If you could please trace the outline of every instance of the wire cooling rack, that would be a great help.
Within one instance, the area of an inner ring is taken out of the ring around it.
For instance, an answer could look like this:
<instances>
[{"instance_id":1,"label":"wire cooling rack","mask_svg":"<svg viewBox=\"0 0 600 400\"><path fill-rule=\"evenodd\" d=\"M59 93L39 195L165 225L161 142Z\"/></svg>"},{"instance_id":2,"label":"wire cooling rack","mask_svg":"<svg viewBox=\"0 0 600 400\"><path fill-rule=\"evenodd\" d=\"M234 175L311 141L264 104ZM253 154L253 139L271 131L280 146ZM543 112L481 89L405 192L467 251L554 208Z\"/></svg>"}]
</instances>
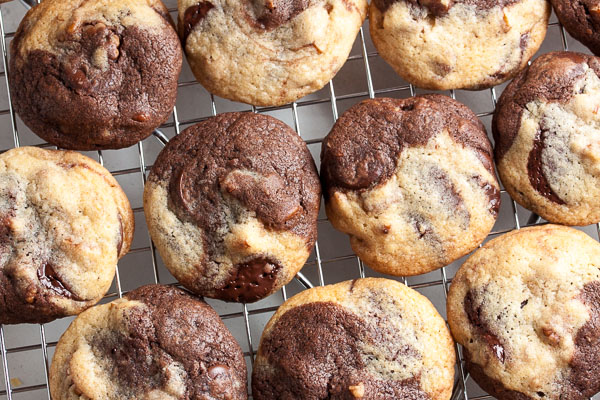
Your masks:
<instances>
[{"instance_id":1,"label":"wire cooling rack","mask_svg":"<svg viewBox=\"0 0 600 400\"><path fill-rule=\"evenodd\" d=\"M180 79L178 101L171 118L151 137L129 149L86 153L107 167L121 184L131 201L136 221L136 230L131 252L120 261L114 282L103 302L111 301L144 284L152 283L175 284L174 278L169 274L150 240L143 216L142 199L143 184L158 153L167 141L187 127L222 112L243 110L273 115L289 124L302 136L318 164L321 142L339 115L352 105L364 99L383 96L399 98L413 96L421 91L401 80L377 54L368 34L368 21L360 32L347 63L333 80L324 89L297 102L281 107L256 108L219 99L206 92L195 80L186 65ZM383 276L371 270L352 253L346 236L333 230L322 210L319 219L319 241L300 275L279 292L255 304L243 305L207 300L217 311L243 348L249 372L264 325L282 302L292 295L311 287L367 276ZM42 325L0 326L0 352L1 358L0 399L50 399L48 384L48 369L57 341L73 317ZM0 43L2 54L0 92L0 150L29 144L49 148L27 129L14 113L10 97L7 68L8 62L8 47L18 24L28 8L40 0L20 0L0 5ZM427 296L444 317L448 287L453 276L466 257L444 268L418 277L396 278ZM539 218L519 206L502 190L502 204L497 223L487 239L521 227L543 223ZM477 92L453 91L444 93L470 106L483 121L488 130L497 98L505 85ZM461 349L457 345L458 358L453 399L476 400L491 399L469 377L463 366ZM568 36L553 16L541 52L568 49L587 52L585 48ZM600 224L581 228L597 240L600 236ZM170 12L176 17L176 0L166 0Z\"/></svg>"}]
</instances>

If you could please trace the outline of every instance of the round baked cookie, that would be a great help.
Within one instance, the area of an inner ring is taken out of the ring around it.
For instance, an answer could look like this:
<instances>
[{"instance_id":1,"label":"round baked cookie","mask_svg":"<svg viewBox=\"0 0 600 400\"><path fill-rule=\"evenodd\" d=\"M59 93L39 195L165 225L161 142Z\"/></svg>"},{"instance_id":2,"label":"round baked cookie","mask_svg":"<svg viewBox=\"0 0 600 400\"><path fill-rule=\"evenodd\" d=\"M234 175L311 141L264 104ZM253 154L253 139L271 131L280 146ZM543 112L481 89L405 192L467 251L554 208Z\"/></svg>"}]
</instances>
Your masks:
<instances>
[{"instance_id":1,"label":"round baked cookie","mask_svg":"<svg viewBox=\"0 0 600 400\"><path fill-rule=\"evenodd\" d=\"M178 79L182 63L181 46L167 10L160 0L46 0L31 9L22 20L11 44L10 77L12 99L15 110L28 127L40 137L59 147L78 150L117 149L129 146L149 136L153 130L168 118L175 103Z\"/></svg>"},{"instance_id":2,"label":"round baked cookie","mask_svg":"<svg viewBox=\"0 0 600 400\"><path fill-rule=\"evenodd\" d=\"M558 400L581 400L591 397L600 390L600 244L585 234L572 228L555 225L545 225L516 230L490 241L474 253L460 269L452 282L448 298L448 321L455 339L463 346L468 370L477 383L490 394L501 400L525 400L529 399Z\"/></svg>"},{"instance_id":3,"label":"round baked cookie","mask_svg":"<svg viewBox=\"0 0 600 400\"><path fill-rule=\"evenodd\" d=\"M347 59L357 34L366 16L367 0L178 0L179 16L179 31L189 63L198 81L210 92L228 99L260 106L276 106L291 102L320 89L331 80Z\"/></svg>"},{"instance_id":4,"label":"round baked cookie","mask_svg":"<svg viewBox=\"0 0 600 400\"><path fill-rule=\"evenodd\" d=\"M252 396L256 400L287 399L355 399L370 400L415 399L446 400L450 398L454 382L455 353L452 339L444 321L426 297L398 282L379 278L365 278L307 290L287 300L269 321L263 333L253 369L252 382Z\"/></svg>"},{"instance_id":5,"label":"round baked cookie","mask_svg":"<svg viewBox=\"0 0 600 400\"><path fill-rule=\"evenodd\" d=\"M185 287L198 294L227 301L254 302L273 293L289 282L304 265L316 240L318 214L320 203L320 185L314 162L304 142L289 126L270 116L251 113L227 113L216 116L187 129L168 143L158 156L147 182L144 194L144 208L149 231L168 269Z\"/></svg>"},{"instance_id":6,"label":"round baked cookie","mask_svg":"<svg viewBox=\"0 0 600 400\"><path fill-rule=\"evenodd\" d=\"M524 67L540 46L545 36L551 8L547 0L373 0L370 5L369 17L371 37L380 54L403 79L419 87L438 90L461 89L481 89L499 84L511 78Z\"/></svg>"},{"instance_id":7,"label":"round baked cookie","mask_svg":"<svg viewBox=\"0 0 600 400\"><path fill-rule=\"evenodd\" d=\"M440 95L426 95L403 99L376 99L364 101L352 107L340 117L323 143L321 158L321 176L323 181L327 216L335 228L349 234L352 248L367 264L377 271L399 276L422 274L444 266L470 252L483 241L495 223L500 203L500 189L495 174L492 159L492 148L483 125L467 107L448 97Z\"/></svg>"},{"instance_id":8,"label":"round baked cookie","mask_svg":"<svg viewBox=\"0 0 600 400\"><path fill-rule=\"evenodd\" d=\"M550 222L572 225L586 225L600 221L600 116L597 111L600 100L600 59L594 56L568 52L555 52L540 56L505 89L498 103L493 121L493 130L495 141L495 157L500 177L506 189L514 200Z\"/></svg>"},{"instance_id":9,"label":"round baked cookie","mask_svg":"<svg viewBox=\"0 0 600 400\"><path fill-rule=\"evenodd\" d=\"M76 318L59 340L50 369L50 389L53 400L98 399L112 400L133 399L164 400L190 400L194 399L217 400L247 400L247 374L245 361L240 347L214 310L202 300L173 287L157 285L149 285L134 290L121 299L89 309Z\"/></svg>"},{"instance_id":10,"label":"round baked cookie","mask_svg":"<svg viewBox=\"0 0 600 400\"><path fill-rule=\"evenodd\" d=\"M590 49L595 55L600 55L600 0L550 0L557 16L561 23L570 34Z\"/></svg>"},{"instance_id":11,"label":"round baked cookie","mask_svg":"<svg viewBox=\"0 0 600 400\"><path fill-rule=\"evenodd\" d=\"M31 323L45 323L61 317L76 314L97 303L108 290L114 277L117 261L128 252L133 237L134 225L133 213L127 198L117 182L105 168L91 159L75 152L48 150L31 147L24 147L7 151L0 155L0 324Z\"/></svg>"}]
</instances>

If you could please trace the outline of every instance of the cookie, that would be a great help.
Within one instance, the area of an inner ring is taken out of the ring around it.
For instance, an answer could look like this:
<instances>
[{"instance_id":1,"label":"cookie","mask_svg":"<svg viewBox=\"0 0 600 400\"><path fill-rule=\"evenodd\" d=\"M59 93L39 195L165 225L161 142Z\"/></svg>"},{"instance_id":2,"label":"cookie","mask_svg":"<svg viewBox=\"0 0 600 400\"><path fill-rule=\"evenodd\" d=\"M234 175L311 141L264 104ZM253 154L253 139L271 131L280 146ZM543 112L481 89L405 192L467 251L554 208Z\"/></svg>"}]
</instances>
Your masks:
<instances>
[{"instance_id":1,"label":"cookie","mask_svg":"<svg viewBox=\"0 0 600 400\"><path fill-rule=\"evenodd\" d=\"M454 382L454 369L455 355L452 339L444 321L426 297L398 282L379 278L367 278L306 290L291 298L281 306L265 327L254 365L252 379L252 395L255 400L290 399L390 399L415 399L446 400L450 398Z\"/></svg>"},{"instance_id":2,"label":"cookie","mask_svg":"<svg viewBox=\"0 0 600 400\"><path fill-rule=\"evenodd\" d=\"M323 143L321 158L321 176L323 181L327 216L335 228L349 235L352 248L367 264L377 271L399 276L422 274L444 266L473 250L481 243L494 225L500 204L500 188L496 179L492 159L492 149L483 125L467 107L448 97L440 95L426 95L404 99L376 99L364 101L352 107L340 117Z\"/></svg>"},{"instance_id":3,"label":"cookie","mask_svg":"<svg viewBox=\"0 0 600 400\"><path fill-rule=\"evenodd\" d=\"M548 0L373 0L370 5L369 17L371 37L382 58L389 63L403 79L419 87L438 90L461 89L481 89L496 85L510 79L524 67L540 46L545 36L551 9Z\"/></svg>"},{"instance_id":4,"label":"cookie","mask_svg":"<svg viewBox=\"0 0 600 400\"><path fill-rule=\"evenodd\" d=\"M179 16L178 28L190 66L198 81L210 92L228 99L260 106L276 106L291 102L320 89L330 81L346 61L358 32L366 16L367 0L178 0Z\"/></svg>"},{"instance_id":5,"label":"cookie","mask_svg":"<svg viewBox=\"0 0 600 400\"><path fill-rule=\"evenodd\" d=\"M200 295L229 301L253 302L272 294L290 281L303 266L316 240L318 214L320 203L320 185L314 162L304 142L289 126L270 116L248 113L224 113L189 128L169 142L159 155L146 184L144 195L144 208L149 231L168 269L187 288Z\"/></svg>"},{"instance_id":6,"label":"cookie","mask_svg":"<svg viewBox=\"0 0 600 400\"><path fill-rule=\"evenodd\" d=\"M600 221L600 118L597 111L600 100L600 59L594 56L568 52L557 52L541 55L507 87L499 100L493 120L493 130L495 141L495 156L499 174L503 184L514 200L550 222L572 225L586 225Z\"/></svg>"},{"instance_id":7,"label":"cookie","mask_svg":"<svg viewBox=\"0 0 600 400\"><path fill-rule=\"evenodd\" d=\"M126 197L117 182L106 169L93 160L78 153L67 151L45 150L33 147L24 147L7 151L0 155L0 324L31 323L45 323L61 317L76 314L97 303L108 290L114 277L117 261L128 252L133 237L134 225L133 213Z\"/></svg>"},{"instance_id":8,"label":"cookie","mask_svg":"<svg viewBox=\"0 0 600 400\"><path fill-rule=\"evenodd\" d=\"M550 0L557 16L559 20L569 34L589 48L595 55L600 55L600 1L596 0L580 0L576 1L570 0Z\"/></svg>"},{"instance_id":9,"label":"cookie","mask_svg":"<svg viewBox=\"0 0 600 400\"><path fill-rule=\"evenodd\" d=\"M571 228L555 225L545 225L516 230L490 241L472 255L459 270L452 282L448 297L448 321L454 337L463 347L468 371L478 384L490 394L501 400L526 400L530 399L559 400L582 400L591 397L600 390L600 244L584 233Z\"/></svg>"},{"instance_id":10,"label":"cookie","mask_svg":"<svg viewBox=\"0 0 600 400\"><path fill-rule=\"evenodd\" d=\"M168 118L175 103L178 79L182 63L182 49L167 10L160 0L46 0L31 9L23 19L12 41L10 49L10 83L13 107L25 124L41 138L59 147L78 150L116 149L130 146L147 137Z\"/></svg>"},{"instance_id":11,"label":"cookie","mask_svg":"<svg viewBox=\"0 0 600 400\"><path fill-rule=\"evenodd\" d=\"M134 290L121 299L89 309L76 318L59 340L50 369L50 391L54 400L97 399L115 400L128 399L171 400L212 399L247 400L247 378L246 365L240 347L214 310L203 301L173 287L154 285L148 285Z\"/></svg>"}]
</instances>

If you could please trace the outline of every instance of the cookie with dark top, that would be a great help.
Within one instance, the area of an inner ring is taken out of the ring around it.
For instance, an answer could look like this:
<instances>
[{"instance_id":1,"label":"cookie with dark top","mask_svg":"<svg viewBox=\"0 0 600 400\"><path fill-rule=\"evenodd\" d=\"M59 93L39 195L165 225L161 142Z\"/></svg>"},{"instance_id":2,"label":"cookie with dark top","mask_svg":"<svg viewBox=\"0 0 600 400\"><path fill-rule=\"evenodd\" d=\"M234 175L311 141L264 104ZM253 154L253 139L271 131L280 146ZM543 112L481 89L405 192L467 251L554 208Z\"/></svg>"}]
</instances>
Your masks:
<instances>
[{"instance_id":1,"label":"cookie with dark top","mask_svg":"<svg viewBox=\"0 0 600 400\"><path fill-rule=\"evenodd\" d=\"M61 317L76 314L97 303L108 290L114 277L117 261L128 252L132 240L134 227L133 213L126 197L117 182L105 168L91 159L76 152L45 150L30 146L4 152L0 157L0 324L31 323L45 323Z\"/></svg>"},{"instance_id":2,"label":"cookie with dark top","mask_svg":"<svg viewBox=\"0 0 600 400\"><path fill-rule=\"evenodd\" d=\"M15 110L30 129L46 141L63 148L82 150L113 149L127 147L149 136L153 130L167 119L175 103L178 78L182 63L182 49L166 8L159 0L46 0L29 11L22 21L11 44L10 77L12 99Z\"/></svg>"},{"instance_id":3,"label":"cookie with dark top","mask_svg":"<svg viewBox=\"0 0 600 400\"><path fill-rule=\"evenodd\" d=\"M561 23L570 34L590 49L595 55L600 55L600 0L550 0L557 16Z\"/></svg>"},{"instance_id":4,"label":"cookie with dark top","mask_svg":"<svg viewBox=\"0 0 600 400\"><path fill-rule=\"evenodd\" d=\"M87 399L108 399L189 400L194 399L247 400L247 376L246 365L240 347L214 310L202 300L174 287L151 285L133 290L121 299L89 309L74 320L58 342L50 370L50 391L54 400Z\"/></svg>"},{"instance_id":5,"label":"cookie with dark top","mask_svg":"<svg viewBox=\"0 0 600 400\"><path fill-rule=\"evenodd\" d=\"M263 333L253 369L252 382L252 395L255 400L292 399L302 400L331 399L393 400L400 399L431 400L449 400L453 386L455 356L452 339L444 321L429 301L417 292L396 281L378 278L366 278L307 290L291 298L282 305L268 323Z\"/></svg>"},{"instance_id":6,"label":"cookie with dark top","mask_svg":"<svg viewBox=\"0 0 600 400\"><path fill-rule=\"evenodd\" d=\"M540 46L545 36L551 9L548 0L372 0L369 17L371 37L380 54L405 81L420 87L439 90L458 89L479 89L494 86L511 78L524 67Z\"/></svg>"},{"instance_id":7,"label":"cookie with dark top","mask_svg":"<svg viewBox=\"0 0 600 400\"><path fill-rule=\"evenodd\" d=\"M261 106L274 106L291 102L320 89L329 82L345 62L367 13L367 0L179 0L179 32L191 68L199 82L210 92L228 99Z\"/></svg>"},{"instance_id":8,"label":"cookie with dark top","mask_svg":"<svg viewBox=\"0 0 600 400\"><path fill-rule=\"evenodd\" d=\"M568 52L547 53L538 58L505 89L498 103L493 121L493 131L495 139L495 155L500 177L506 189L517 202L549 221L569 225L584 225L600 222L600 117L598 113L600 101L600 59L590 55Z\"/></svg>"},{"instance_id":9,"label":"cookie with dark top","mask_svg":"<svg viewBox=\"0 0 600 400\"><path fill-rule=\"evenodd\" d=\"M270 116L248 113L227 113L216 116L189 128L169 142L159 155L146 184L144 195L144 209L149 231L168 269L187 288L201 295L228 301L251 302L264 298L288 283L303 266L316 240L317 230L317 218L320 202L320 184L313 160L304 142L289 126Z\"/></svg>"},{"instance_id":10,"label":"cookie with dark top","mask_svg":"<svg viewBox=\"0 0 600 400\"><path fill-rule=\"evenodd\" d=\"M469 373L482 388L499 400L581 400L589 398L600 391L600 244L584 233L571 228L555 225L544 225L513 231L490 241L474 253L460 269L452 282L448 297L448 321L454 337L463 347Z\"/></svg>"},{"instance_id":11,"label":"cookie with dark top","mask_svg":"<svg viewBox=\"0 0 600 400\"><path fill-rule=\"evenodd\" d=\"M495 223L500 205L500 189L495 175L492 158L492 148L483 125L467 107L448 97L440 95L425 95L404 99L380 99L366 100L352 107L341 116L323 143L321 158L321 176L323 182L327 215L333 226L349 235L353 250L370 266L378 271L395 275L413 275L425 273L444 266L473 250L482 242Z\"/></svg>"}]
</instances>

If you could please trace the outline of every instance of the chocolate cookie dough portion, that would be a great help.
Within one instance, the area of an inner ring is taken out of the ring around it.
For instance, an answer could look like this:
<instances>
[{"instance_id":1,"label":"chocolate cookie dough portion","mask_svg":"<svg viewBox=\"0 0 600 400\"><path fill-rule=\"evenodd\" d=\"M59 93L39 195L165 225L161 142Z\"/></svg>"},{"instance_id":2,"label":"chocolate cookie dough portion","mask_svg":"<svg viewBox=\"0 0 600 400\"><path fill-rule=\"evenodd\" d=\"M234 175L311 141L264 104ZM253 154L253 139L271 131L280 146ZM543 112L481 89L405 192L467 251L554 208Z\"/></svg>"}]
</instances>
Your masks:
<instances>
[{"instance_id":1,"label":"chocolate cookie dough portion","mask_svg":"<svg viewBox=\"0 0 600 400\"><path fill-rule=\"evenodd\" d=\"M13 104L20 117L38 136L59 147L80 150L115 149L129 146L149 136L155 128L167 119L175 103L178 79L182 63L182 50L166 8L159 0L111 0L107 1L59 0L48 0L30 10L21 23L11 44L10 79Z\"/></svg>"},{"instance_id":2,"label":"chocolate cookie dough portion","mask_svg":"<svg viewBox=\"0 0 600 400\"><path fill-rule=\"evenodd\" d=\"M309 399L395 399L436 400L449 399L453 383L454 353L451 339L443 320L425 298L397 282L383 279L362 279L305 291L284 303L265 328L253 370L252 393L256 400L280 398Z\"/></svg>"},{"instance_id":3,"label":"chocolate cookie dough portion","mask_svg":"<svg viewBox=\"0 0 600 400\"><path fill-rule=\"evenodd\" d=\"M144 196L145 213L150 232L168 268L181 283L196 293L229 301L253 302L273 293L291 280L304 264L316 240L317 229L316 224L320 201L320 184L313 160L304 142L290 127L272 117L248 113L230 113L219 115L190 128L169 142L158 158L149 177Z\"/></svg>"},{"instance_id":4,"label":"chocolate cookie dough portion","mask_svg":"<svg viewBox=\"0 0 600 400\"><path fill-rule=\"evenodd\" d=\"M231 100L262 106L276 106L291 102L320 89L330 81L346 61L358 32L366 16L367 0L202 0L178 0L179 20L178 27L191 68L199 82L212 93Z\"/></svg>"},{"instance_id":5,"label":"chocolate cookie dough portion","mask_svg":"<svg viewBox=\"0 0 600 400\"><path fill-rule=\"evenodd\" d=\"M395 275L412 275L425 273L444 266L474 249L485 237L495 222L500 204L500 193L492 162L492 149L483 125L467 107L445 96L439 95L427 95L404 99L384 99L366 100L351 108L341 116L324 142L321 158L321 174L324 187L327 214L334 227L349 234L352 248L367 264L378 271Z\"/></svg>"},{"instance_id":6,"label":"chocolate cookie dough portion","mask_svg":"<svg viewBox=\"0 0 600 400\"><path fill-rule=\"evenodd\" d=\"M5 152L0 157L0 324L43 323L66 316L76 314L97 303L108 290L113 279L117 261L128 252L132 240L134 227L133 213L126 197L116 181L105 168L91 159L75 152L45 150L32 147L24 147Z\"/></svg>"},{"instance_id":7,"label":"chocolate cookie dough portion","mask_svg":"<svg viewBox=\"0 0 600 400\"><path fill-rule=\"evenodd\" d=\"M247 400L247 377L246 366L241 349L215 311L203 301L173 287L151 285L142 287L111 303L95 307L81 314L70 326L59 341L50 370L50 388L53 399L64 400L85 398L94 399L164 399L169 400L214 399Z\"/></svg>"},{"instance_id":8,"label":"chocolate cookie dough portion","mask_svg":"<svg viewBox=\"0 0 600 400\"><path fill-rule=\"evenodd\" d=\"M582 232L558 225L546 225L514 231L490 241L474 253L461 268L453 280L448 297L448 321L454 337L464 347L468 370L477 383L491 395L501 400L556 399L583 400L591 397L600 390L600 244Z\"/></svg>"},{"instance_id":9,"label":"chocolate cookie dough portion","mask_svg":"<svg viewBox=\"0 0 600 400\"><path fill-rule=\"evenodd\" d=\"M551 9L548 0L373 0L370 6L370 31L375 45L381 55L403 79L419 87L438 90L459 89L481 89L499 84L511 78L523 68L538 49L544 39Z\"/></svg>"},{"instance_id":10,"label":"chocolate cookie dough portion","mask_svg":"<svg viewBox=\"0 0 600 400\"><path fill-rule=\"evenodd\" d=\"M600 56L600 1L596 0L550 0L557 16L562 24L569 33L569 34L589 48L595 54Z\"/></svg>"},{"instance_id":11,"label":"chocolate cookie dough portion","mask_svg":"<svg viewBox=\"0 0 600 400\"><path fill-rule=\"evenodd\" d=\"M600 121L597 106L600 101L600 59L590 55L568 52L547 53L538 58L507 87L499 100L493 121L493 131L496 144L495 155L500 177L511 197L522 205L551 222L573 225L586 225L600 221L600 161L599 155Z\"/></svg>"}]
</instances>

